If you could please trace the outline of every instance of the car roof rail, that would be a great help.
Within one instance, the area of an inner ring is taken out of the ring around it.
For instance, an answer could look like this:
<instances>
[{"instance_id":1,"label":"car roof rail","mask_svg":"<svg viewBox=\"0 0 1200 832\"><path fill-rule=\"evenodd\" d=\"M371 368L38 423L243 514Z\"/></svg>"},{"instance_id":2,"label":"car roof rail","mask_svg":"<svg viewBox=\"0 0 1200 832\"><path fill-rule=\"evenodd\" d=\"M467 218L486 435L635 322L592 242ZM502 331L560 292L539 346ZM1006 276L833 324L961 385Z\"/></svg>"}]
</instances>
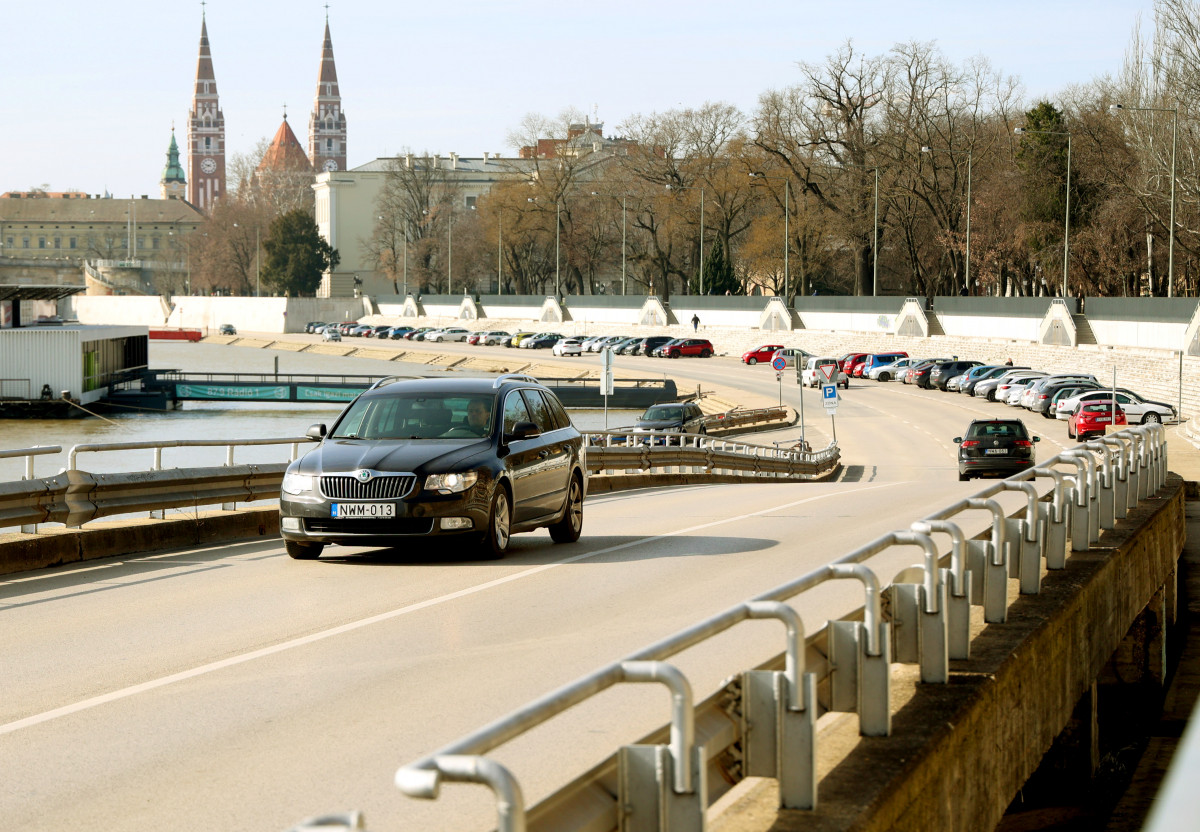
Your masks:
<instances>
[{"instance_id":1,"label":"car roof rail","mask_svg":"<svg viewBox=\"0 0 1200 832\"><path fill-rule=\"evenodd\" d=\"M516 373L507 373L499 376L494 380L493 389L498 388L504 384L512 381L533 383L538 384L542 383L538 379L528 374Z\"/></svg>"},{"instance_id":2,"label":"car roof rail","mask_svg":"<svg viewBox=\"0 0 1200 832\"><path fill-rule=\"evenodd\" d=\"M371 385L367 390L372 390L388 384L403 380L410 380L420 378L419 376L403 375L393 375L384 377L378 380Z\"/></svg>"}]
</instances>

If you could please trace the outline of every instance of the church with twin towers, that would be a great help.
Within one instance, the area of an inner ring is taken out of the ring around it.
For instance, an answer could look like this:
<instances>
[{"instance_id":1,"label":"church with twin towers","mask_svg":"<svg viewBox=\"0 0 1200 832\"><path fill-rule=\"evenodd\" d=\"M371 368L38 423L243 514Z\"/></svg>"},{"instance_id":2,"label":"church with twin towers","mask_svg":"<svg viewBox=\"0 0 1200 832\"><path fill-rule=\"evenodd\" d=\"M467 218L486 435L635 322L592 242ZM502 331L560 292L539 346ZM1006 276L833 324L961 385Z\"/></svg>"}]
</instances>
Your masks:
<instances>
[{"instance_id":1,"label":"church with twin towers","mask_svg":"<svg viewBox=\"0 0 1200 832\"><path fill-rule=\"evenodd\" d=\"M206 22L202 15L199 53L192 104L189 114L187 133L188 183L180 182L182 171L178 171L176 183L162 182L166 197L173 183L178 192L186 190L186 199L202 211L210 212L215 204L226 192L226 135L224 114L221 109ZM264 158L264 164L286 166L289 170L308 169L314 174L324 171L346 170L347 125L339 90L328 18L326 18L315 99L309 119L307 150L302 147L288 124L286 115Z\"/></svg>"}]
</instances>

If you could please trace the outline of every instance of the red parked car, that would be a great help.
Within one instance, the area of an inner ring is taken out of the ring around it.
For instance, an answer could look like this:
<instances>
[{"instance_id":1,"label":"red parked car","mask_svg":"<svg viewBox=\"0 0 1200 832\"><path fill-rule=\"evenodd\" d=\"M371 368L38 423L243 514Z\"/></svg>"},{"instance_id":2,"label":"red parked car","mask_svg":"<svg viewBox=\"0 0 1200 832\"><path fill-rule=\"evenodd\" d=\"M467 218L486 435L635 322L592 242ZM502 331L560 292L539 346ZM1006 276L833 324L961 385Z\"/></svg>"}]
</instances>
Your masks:
<instances>
[{"instance_id":1,"label":"red parked car","mask_svg":"<svg viewBox=\"0 0 1200 832\"><path fill-rule=\"evenodd\" d=\"M1092 436L1103 435L1107 426L1111 424L1122 426L1127 424L1126 414L1122 408L1114 406L1111 401L1106 403L1094 401L1081 403L1069 418L1067 430L1068 437L1084 440Z\"/></svg>"},{"instance_id":2,"label":"red parked car","mask_svg":"<svg viewBox=\"0 0 1200 832\"><path fill-rule=\"evenodd\" d=\"M769 363L776 351L784 348L784 345L763 345L756 349L745 352L742 356L742 361L748 365L754 365L760 363Z\"/></svg>"},{"instance_id":3,"label":"red parked car","mask_svg":"<svg viewBox=\"0 0 1200 832\"><path fill-rule=\"evenodd\" d=\"M670 358L678 358L688 356L706 358L711 357L715 351L709 339L681 339L663 348L663 357Z\"/></svg>"},{"instance_id":4,"label":"red parked car","mask_svg":"<svg viewBox=\"0 0 1200 832\"><path fill-rule=\"evenodd\" d=\"M854 369L859 366L859 377L861 377L861 366L870 357L871 353L852 353L846 355L840 360L839 365L840 369L849 377L855 376Z\"/></svg>"}]
</instances>

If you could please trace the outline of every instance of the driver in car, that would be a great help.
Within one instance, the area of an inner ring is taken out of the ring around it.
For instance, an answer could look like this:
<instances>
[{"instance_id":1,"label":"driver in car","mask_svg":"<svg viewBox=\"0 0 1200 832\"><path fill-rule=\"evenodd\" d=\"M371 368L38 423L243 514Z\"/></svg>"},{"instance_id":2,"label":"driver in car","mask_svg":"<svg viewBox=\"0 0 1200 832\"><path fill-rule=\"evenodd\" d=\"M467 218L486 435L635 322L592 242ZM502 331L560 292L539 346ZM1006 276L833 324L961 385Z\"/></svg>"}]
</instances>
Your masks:
<instances>
[{"instance_id":1,"label":"driver in car","mask_svg":"<svg viewBox=\"0 0 1200 832\"><path fill-rule=\"evenodd\" d=\"M470 401L467 408L467 429L476 436L485 436L489 434L490 412L489 403L484 399L477 398Z\"/></svg>"}]
</instances>

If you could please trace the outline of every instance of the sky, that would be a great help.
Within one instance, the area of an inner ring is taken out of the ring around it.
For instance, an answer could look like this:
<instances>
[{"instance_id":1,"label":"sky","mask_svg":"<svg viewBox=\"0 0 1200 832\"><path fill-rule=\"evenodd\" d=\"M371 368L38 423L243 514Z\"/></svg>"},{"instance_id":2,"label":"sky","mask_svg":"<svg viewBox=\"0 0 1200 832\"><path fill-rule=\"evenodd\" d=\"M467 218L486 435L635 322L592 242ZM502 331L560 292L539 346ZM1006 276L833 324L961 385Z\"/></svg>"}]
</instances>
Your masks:
<instances>
[{"instance_id":1,"label":"sky","mask_svg":"<svg viewBox=\"0 0 1200 832\"><path fill-rule=\"evenodd\" d=\"M797 84L799 62L819 62L849 39L859 53L878 56L902 41L933 41L955 64L980 55L1005 74L1020 78L1029 102L1119 69L1136 23L1151 29L1153 0L1009 0L999 3L934 0L738 0L638 0L562 4L543 0L460 0L454 3L372 0L211 0L204 7L227 134L227 155L250 152L259 140L275 134L286 106L291 126L303 145L316 87L326 3L348 131L349 167L402 152L515 155L507 137L530 112L553 118L570 107L587 114L612 136L629 116L724 101L752 114L762 92ZM195 75L202 10L199 0L58 0L48 8L9 0L4 3L0 151L0 192L36 188L157 197L173 123L182 146Z\"/></svg>"}]
</instances>

